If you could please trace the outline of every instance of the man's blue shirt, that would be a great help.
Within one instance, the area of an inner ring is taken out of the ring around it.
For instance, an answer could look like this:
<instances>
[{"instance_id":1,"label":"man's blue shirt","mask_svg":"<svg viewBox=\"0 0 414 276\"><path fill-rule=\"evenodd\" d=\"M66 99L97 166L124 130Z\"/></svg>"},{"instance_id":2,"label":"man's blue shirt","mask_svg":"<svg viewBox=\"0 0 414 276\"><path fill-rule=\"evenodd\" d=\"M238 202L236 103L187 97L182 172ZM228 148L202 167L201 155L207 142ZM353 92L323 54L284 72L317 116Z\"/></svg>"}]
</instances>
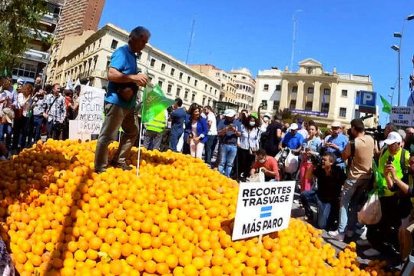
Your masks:
<instances>
[{"instance_id":1,"label":"man's blue shirt","mask_svg":"<svg viewBox=\"0 0 414 276\"><path fill-rule=\"evenodd\" d=\"M129 45L124 45L115 50L111 58L110 67L111 67L126 75L137 74L138 70L136 58L136 54L130 50ZM129 101L125 101L120 98L116 92L117 90L117 84L113 82L109 81L107 95L106 93L105 101L125 108L133 108L136 104L136 95Z\"/></svg>"},{"instance_id":2,"label":"man's blue shirt","mask_svg":"<svg viewBox=\"0 0 414 276\"><path fill-rule=\"evenodd\" d=\"M304 140L304 138L301 134L297 132L293 135L292 136L292 132L288 131L290 132L286 133L282 141L282 145L294 150L299 148L303 144Z\"/></svg>"},{"instance_id":3,"label":"man's blue shirt","mask_svg":"<svg viewBox=\"0 0 414 276\"><path fill-rule=\"evenodd\" d=\"M348 143L349 139L344 134L340 133L339 132L338 136L334 137L332 135L327 138L325 142L328 143L332 143L338 146L339 148L338 150L331 147L326 147L326 152L334 153L337 156L336 163L339 164L344 162L341 157L341 155L343 151Z\"/></svg>"}]
</instances>

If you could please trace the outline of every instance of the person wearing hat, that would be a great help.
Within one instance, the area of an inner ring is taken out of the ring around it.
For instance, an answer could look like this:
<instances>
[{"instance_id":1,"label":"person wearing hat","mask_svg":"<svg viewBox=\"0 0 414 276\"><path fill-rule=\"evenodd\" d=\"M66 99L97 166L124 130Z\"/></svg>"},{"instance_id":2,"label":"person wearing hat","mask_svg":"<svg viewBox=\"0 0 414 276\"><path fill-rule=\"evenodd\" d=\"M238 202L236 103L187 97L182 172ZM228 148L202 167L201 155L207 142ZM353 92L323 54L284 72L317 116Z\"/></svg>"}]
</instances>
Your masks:
<instances>
[{"instance_id":1,"label":"person wearing hat","mask_svg":"<svg viewBox=\"0 0 414 276\"><path fill-rule=\"evenodd\" d=\"M237 153L237 143L238 139L241 135L241 125L239 121L235 119L237 112L232 109L227 109L224 113L224 119L220 120L217 127L218 131L218 135L220 140L220 159L218 168L219 172L228 177L231 175Z\"/></svg>"},{"instance_id":2,"label":"person wearing hat","mask_svg":"<svg viewBox=\"0 0 414 276\"><path fill-rule=\"evenodd\" d=\"M298 129L298 133L299 133L305 138L303 139L307 139L309 134L308 133L307 128L307 124L304 120L303 118L299 118L297 119Z\"/></svg>"},{"instance_id":3,"label":"person wearing hat","mask_svg":"<svg viewBox=\"0 0 414 276\"><path fill-rule=\"evenodd\" d=\"M378 171L380 175L376 182L376 186L379 191L382 216L380 222L376 225L368 226L367 238L372 245L374 249L384 252L394 251L398 246L398 230L401 224L402 220L408 216L412 207L411 202L404 201L404 199L399 197L397 190L393 189L393 182L387 183L387 179L391 176L400 180L408 174L409 162L410 156L409 151L402 148L402 136L397 132L391 131L383 143L388 146L381 153L379 158Z\"/></svg>"},{"instance_id":4,"label":"person wearing hat","mask_svg":"<svg viewBox=\"0 0 414 276\"><path fill-rule=\"evenodd\" d=\"M304 141L304 137L299 133L298 132L298 124L294 123L292 123L289 128L288 131L283 138L281 142L281 148L285 148L286 147L290 149L294 152L297 153L299 152Z\"/></svg>"},{"instance_id":5,"label":"person wearing hat","mask_svg":"<svg viewBox=\"0 0 414 276\"><path fill-rule=\"evenodd\" d=\"M261 122L260 129L262 133L266 132L268 126L271 122L271 115L269 113L265 113L267 114L264 114L261 120Z\"/></svg>"},{"instance_id":6,"label":"person wearing hat","mask_svg":"<svg viewBox=\"0 0 414 276\"><path fill-rule=\"evenodd\" d=\"M329 152L334 154L337 158L335 164L345 170L346 166L345 162L342 158L342 153L347 145L349 140L346 135L345 136L342 132L342 125L340 122L336 121L332 123L331 128L331 134L325 138L324 145L323 143L322 150L325 152Z\"/></svg>"}]
</instances>

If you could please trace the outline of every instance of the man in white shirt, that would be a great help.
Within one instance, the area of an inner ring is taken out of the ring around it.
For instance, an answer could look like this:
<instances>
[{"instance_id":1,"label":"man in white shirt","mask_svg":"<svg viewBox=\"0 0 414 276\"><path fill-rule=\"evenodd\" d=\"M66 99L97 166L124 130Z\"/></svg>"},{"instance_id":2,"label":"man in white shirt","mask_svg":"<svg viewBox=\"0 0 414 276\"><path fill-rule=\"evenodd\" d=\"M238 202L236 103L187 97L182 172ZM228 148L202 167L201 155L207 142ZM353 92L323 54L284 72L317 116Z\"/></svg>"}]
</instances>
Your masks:
<instances>
[{"instance_id":1,"label":"man in white shirt","mask_svg":"<svg viewBox=\"0 0 414 276\"><path fill-rule=\"evenodd\" d=\"M211 165L211 161L213 153L217 143L217 127L216 116L213 111L211 107L212 106L207 106L204 108L204 112L206 115L206 117L208 125L209 130L207 135L208 139L205 145L205 161L210 167Z\"/></svg>"}]
</instances>

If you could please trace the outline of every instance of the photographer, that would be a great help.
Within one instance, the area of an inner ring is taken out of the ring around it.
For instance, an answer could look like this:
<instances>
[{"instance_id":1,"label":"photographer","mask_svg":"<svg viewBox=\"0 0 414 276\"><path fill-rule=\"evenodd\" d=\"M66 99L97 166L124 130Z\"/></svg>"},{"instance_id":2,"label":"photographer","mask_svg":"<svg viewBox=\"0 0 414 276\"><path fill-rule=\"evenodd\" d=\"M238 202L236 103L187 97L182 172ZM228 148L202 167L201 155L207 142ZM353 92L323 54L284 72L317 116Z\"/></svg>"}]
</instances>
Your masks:
<instances>
[{"instance_id":1,"label":"photographer","mask_svg":"<svg viewBox=\"0 0 414 276\"><path fill-rule=\"evenodd\" d=\"M33 102L32 100L31 108L33 116L33 133L34 142L37 142L41 137L41 130L42 126L45 121L43 114L46 110L47 105L44 98L45 94L44 90L40 89L33 97ZM32 141L29 142L32 143Z\"/></svg>"},{"instance_id":2,"label":"photographer","mask_svg":"<svg viewBox=\"0 0 414 276\"><path fill-rule=\"evenodd\" d=\"M220 160L218 168L219 172L229 177L230 177L234 163L237 153L237 141L241 134L241 125L239 121L235 119L236 111L231 109L227 109L224 113L224 119L219 122L217 127L218 131L218 135L220 140Z\"/></svg>"},{"instance_id":3,"label":"photographer","mask_svg":"<svg viewBox=\"0 0 414 276\"><path fill-rule=\"evenodd\" d=\"M52 93L47 96L45 100L47 107L43 115L47 122L47 128L48 138L52 138L56 140L59 139L63 129L63 125L66 115L65 98L61 95L60 90L60 84L54 84L52 89Z\"/></svg>"},{"instance_id":4,"label":"photographer","mask_svg":"<svg viewBox=\"0 0 414 276\"><path fill-rule=\"evenodd\" d=\"M355 225L357 221L357 207L362 196L366 193L369 188L372 172L372 162L374 154L374 141L372 137L368 135L365 135L365 129L363 121L360 119L355 119L351 121L350 141L345 148L342 154L342 160L348 160L348 171L347 178L343 187L341 196L340 205L339 221L338 230L336 231L329 232L329 235L339 240L343 240L346 228L350 237L353 235Z\"/></svg>"},{"instance_id":5,"label":"photographer","mask_svg":"<svg viewBox=\"0 0 414 276\"><path fill-rule=\"evenodd\" d=\"M306 215L309 219L313 217L312 211L309 205L313 202L317 204L317 224L319 228L324 229L332 227L332 222L336 220L338 212L338 198L340 197L341 189L346 177L344 171L340 168L334 165L336 157L331 153L325 153L321 159L321 164L313 170L313 174L317 179L318 186L317 190L311 190L302 192L300 196L302 204L305 210ZM312 171L307 171L308 177L312 177Z\"/></svg>"}]
</instances>

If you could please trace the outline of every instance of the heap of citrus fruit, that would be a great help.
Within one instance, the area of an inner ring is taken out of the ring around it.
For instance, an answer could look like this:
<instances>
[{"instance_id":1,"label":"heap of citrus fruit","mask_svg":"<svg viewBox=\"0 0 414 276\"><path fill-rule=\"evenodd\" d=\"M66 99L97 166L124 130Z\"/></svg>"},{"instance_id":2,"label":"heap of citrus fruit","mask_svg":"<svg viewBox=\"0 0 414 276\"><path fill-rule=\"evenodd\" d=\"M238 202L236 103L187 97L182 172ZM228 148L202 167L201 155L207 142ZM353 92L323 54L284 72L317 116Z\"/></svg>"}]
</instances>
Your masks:
<instances>
[{"instance_id":1,"label":"heap of citrus fruit","mask_svg":"<svg viewBox=\"0 0 414 276\"><path fill-rule=\"evenodd\" d=\"M232 242L231 234L237 198L237 183L208 168L201 160L172 152L142 151L139 178L135 169L128 171L112 168L101 174L94 173L93 162L96 142L60 141L49 140L45 143L38 143L8 161L0 163L1 178L0 213L3 239L9 244L14 264L20 275L138 275L142 274L167 275L254 275L258 274L279 275L341 275L353 272L357 275L368 275L380 272L374 266L367 271L360 269L356 260L355 243L337 255L334 249L322 240L320 231L299 220L291 219L288 229L264 237L260 241L256 238ZM133 148L128 163L136 165L137 150ZM110 145L110 158L114 153L117 143Z\"/></svg>"}]
</instances>

